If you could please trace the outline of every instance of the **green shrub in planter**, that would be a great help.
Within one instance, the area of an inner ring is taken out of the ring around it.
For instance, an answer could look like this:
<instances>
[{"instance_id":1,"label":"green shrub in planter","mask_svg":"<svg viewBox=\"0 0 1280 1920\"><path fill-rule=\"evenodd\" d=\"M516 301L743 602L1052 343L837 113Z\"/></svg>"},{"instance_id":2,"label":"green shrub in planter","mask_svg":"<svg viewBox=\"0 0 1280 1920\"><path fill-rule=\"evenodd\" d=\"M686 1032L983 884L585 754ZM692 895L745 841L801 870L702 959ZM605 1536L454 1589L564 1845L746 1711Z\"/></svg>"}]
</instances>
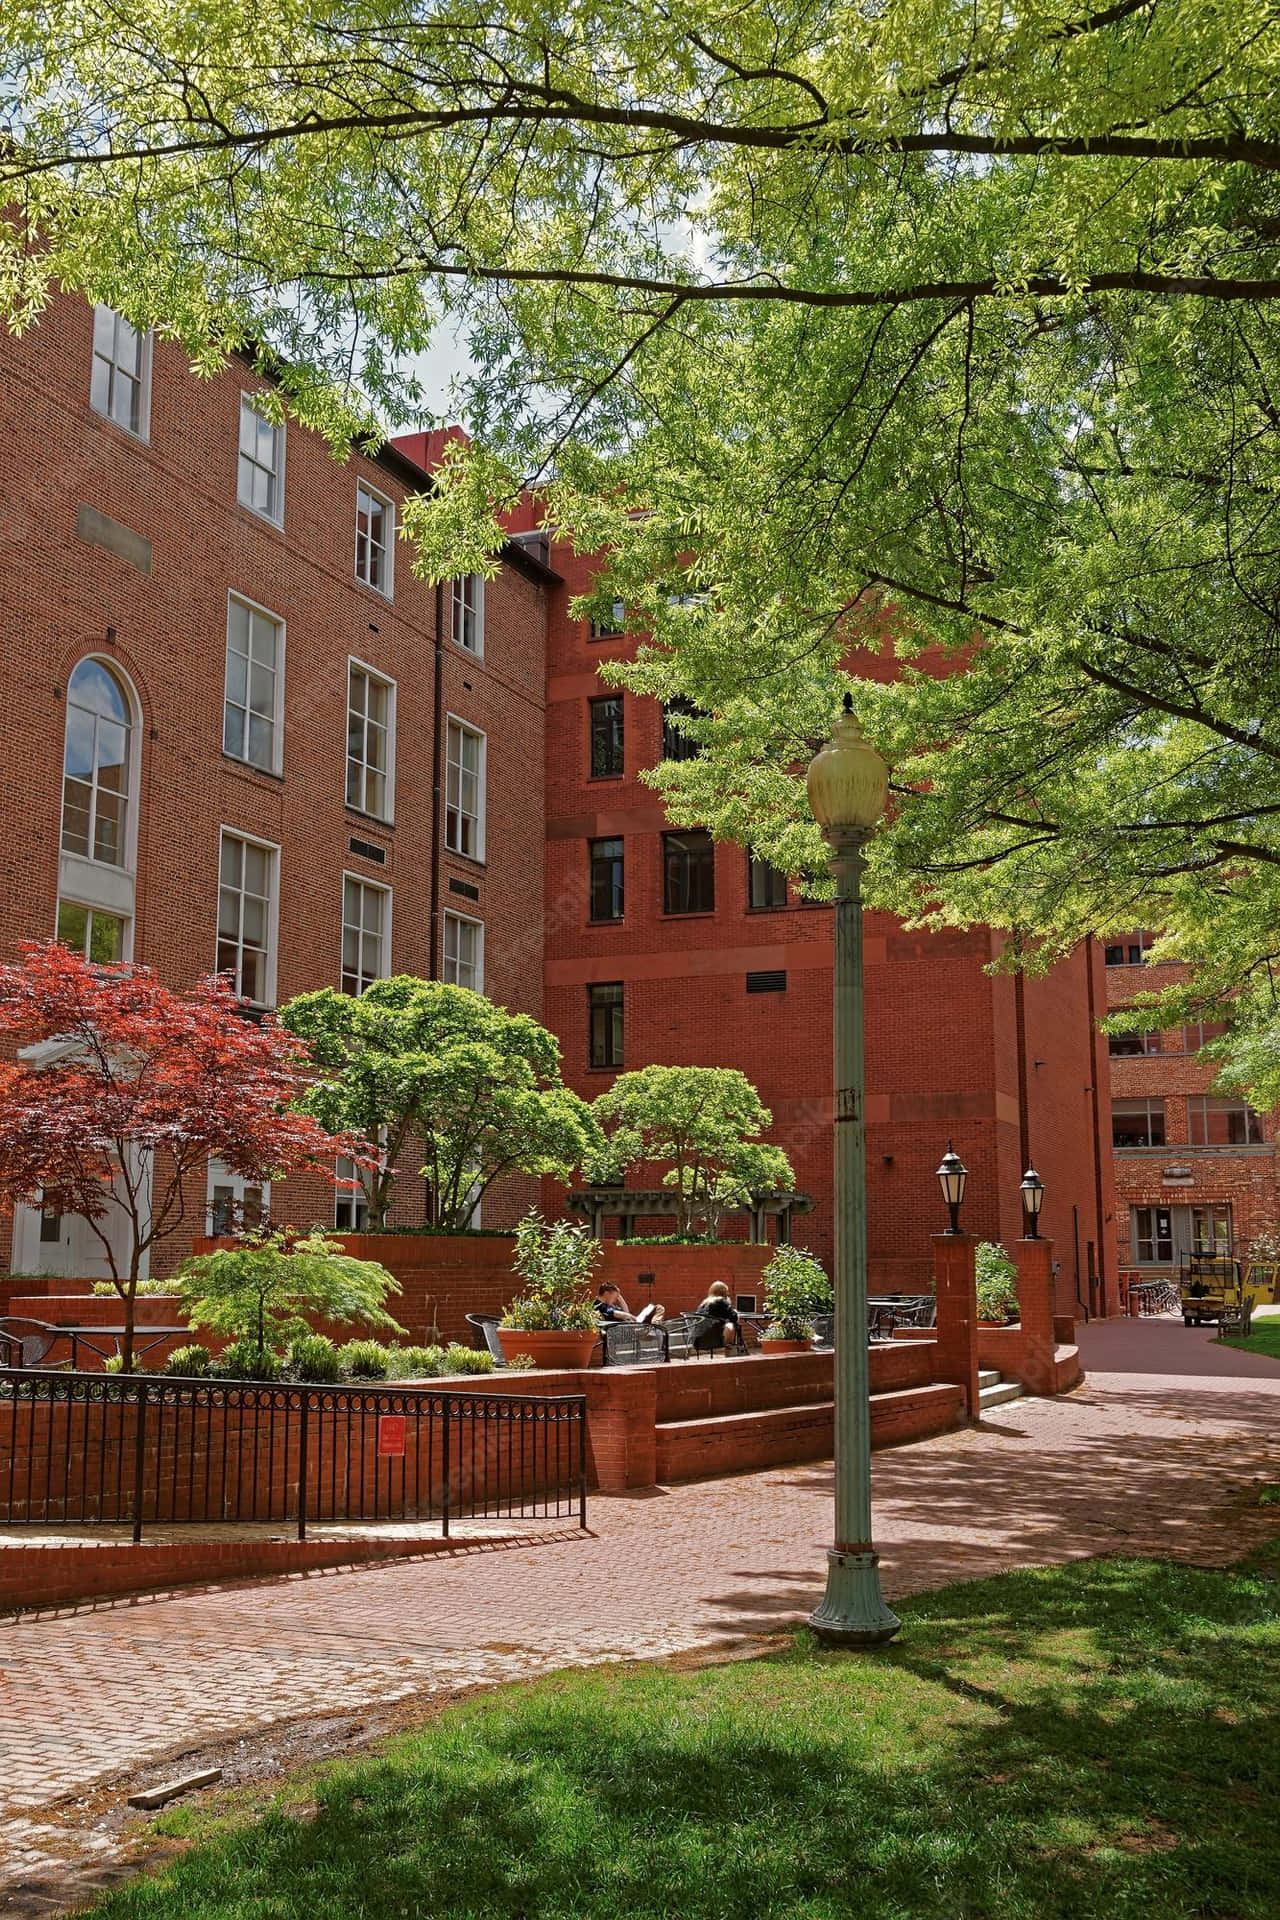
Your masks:
<instances>
[{"instance_id":1,"label":"green shrub in planter","mask_svg":"<svg viewBox=\"0 0 1280 1920\"><path fill-rule=\"evenodd\" d=\"M274 1381L280 1378L282 1367L281 1355L271 1349L260 1347L254 1338L245 1338L232 1343L224 1349L217 1362L217 1373L229 1379L251 1381Z\"/></svg>"},{"instance_id":2,"label":"green shrub in planter","mask_svg":"<svg viewBox=\"0 0 1280 1920\"><path fill-rule=\"evenodd\" d=\"M342 1346L338 1351L339 1364L343 1373L353 1379L386 1379L392 1356L388 1348L373 1340L353 1340Z\"/></svg>"},{"instance_id":3,"label":"green shrub in planter","mask_svg":"<svg viewBox=\"0 0 1280 1920\"><path fill-rule=\"evenodd\" d=\"M451 1343L444 1352L442 1370L446 1374L464 1373L469 1374L486 1374L494 1371L494 1358L487 1352L458 1343Z\"/></svg>"},{"instance_id":4,"label":"green shrub in planter","mask_svg":"<svg viewBox=\"0 0 1280 1920\"><path fill-rule=\"evenodd\" d=\"M982 1242L975 1249L976 1286L978 1319L1003 1324L1018 1313L1017 1270L1000 1243Z\"/></svg>"},{"instance_id":5,"label":"green shrub in planter","mask_svg":"<svg viewBox=\"0 0 1280 1920\"><path fill-rule=\"evenodd\" d=\"M123 1355L117 1353L105 1358L103 1372L110 1374L121 1374L124 1369Z\"/></svg>"},{"instance_id":6,"label":"green shrub in planter","mask_svg":"<svg viewBox=\"0 0 1280 1920\"><path fill-rule=\"evenodd\" d=\"M405 1380L436 1377L444 1372L444 1348L438 1344L391 1349L388 1377L395 1380Z\"/></svg>"},{"instance_id":7,"label":"green shrub in planter","mask_svg":"<svg viewBox=\"0 0 1280 1920\"><path fill-rule=\"evenodd\" d=\"M520 1372L536 1370L537 1363L532 1354L528 1353L514 1355L507 1363L506 1372Z\"/></svg>"},{"instance_id":8,"label":"green shrub in planter","mask_svg":"<svg viewBox=\"0 0 1280 1920\"><path fill-rule=\"evenodd\" d=\"M286 1367L302 1382L324 1384L337 1382L341 1375L338 1346L328 1336L312 1334L294 1336L290 1343L286 1355Z\"/></svg>"},{"instance_id":9,"label":"green shrub in planter","mask_svg":"<svg viewBox=\"0 0 1280 1920\"><path fill-rule=\"evenodd\" d=\"M813 1333L813 1315L832 1311L834 1303L832 1285L821 1265L806 1249L781 1245L763 1270L761 1276L765 1307L770 1316L770 1323L765 1330L765 1337L772 1339L808 1339Z\"/></svg>"},{"instance_id":10,"label":"green shrub in planter","mask_svg":"<svg viewBox=\"0 0 1280 1920\"><path fill-rule=\"evenodd\" d=\"M207 1375L212 1357L208 1348L197 1342L173 1350L165 1363L164 1370L167 1375L199 1378Z\"/></svg>"},{"instance_id":11,"label":"green shrub in planter","mask_svg":"<svg viewBox=\"0 0 1280 1920\"><path fill-rule=\"evenodd\" d=\"M508 1304L500 1324L517 1331L594 1331L598 1324L590 1288L594 1268L604 1251L585 1225L563 1221L548 1225L533 1211L516 1225L514 1267L523 1282L523 1292Z\"/></svg>"}]
</instances>

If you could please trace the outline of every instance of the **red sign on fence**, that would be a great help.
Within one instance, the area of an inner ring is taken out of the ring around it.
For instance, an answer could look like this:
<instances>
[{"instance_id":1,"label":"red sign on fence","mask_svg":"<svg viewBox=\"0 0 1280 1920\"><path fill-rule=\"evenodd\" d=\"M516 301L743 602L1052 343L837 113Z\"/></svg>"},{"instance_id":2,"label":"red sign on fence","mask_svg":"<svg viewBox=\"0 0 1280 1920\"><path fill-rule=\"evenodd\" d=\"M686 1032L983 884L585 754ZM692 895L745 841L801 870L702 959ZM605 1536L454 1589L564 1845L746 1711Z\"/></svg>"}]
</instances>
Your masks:
<instances>
[{"instance_id":1,"label":"red sign on fence","mask_svg":"<svg viewBox=\"0 0 1280 1920\"><path fill-rule=\"evenodd\" d=\"M403 1457L405 1453L405 1436L406 1420L404 1415L385 1415L379 1417L377 1425L377 1452L379 1457Z\"/></svg>"}]
</instances>

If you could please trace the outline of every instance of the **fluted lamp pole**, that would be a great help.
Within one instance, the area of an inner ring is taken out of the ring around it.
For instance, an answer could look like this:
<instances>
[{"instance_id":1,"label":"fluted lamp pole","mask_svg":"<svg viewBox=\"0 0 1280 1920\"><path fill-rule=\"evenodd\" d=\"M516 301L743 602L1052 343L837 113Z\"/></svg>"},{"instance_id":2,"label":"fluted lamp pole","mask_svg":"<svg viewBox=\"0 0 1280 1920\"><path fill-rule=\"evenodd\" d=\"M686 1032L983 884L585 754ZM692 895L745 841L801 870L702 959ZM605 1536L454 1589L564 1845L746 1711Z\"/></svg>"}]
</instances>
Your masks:
<instances>
[{"instance_id":1,"label":"fluted lamp pole","mask_svg":"<svg viewBox=\"0 0 1280 1920\"><path fill-rule=\"evenodd\" d=\"M888 795L888 768L863 734L847 693L831 739L812 761L806 778L810 807L828 843L835 888L834 1045L835 1346L834 1350L835 1486L835 1542L829 1551L826 1593L809 1621L819 1639L831 1646L866 1648L892 1639L902 1624L884 1602L871 1532L870 1425L867 1308L867 1226L864 1095L864 999L861 886L865 844L883 815Z\"/></svg>"}]
</instances>

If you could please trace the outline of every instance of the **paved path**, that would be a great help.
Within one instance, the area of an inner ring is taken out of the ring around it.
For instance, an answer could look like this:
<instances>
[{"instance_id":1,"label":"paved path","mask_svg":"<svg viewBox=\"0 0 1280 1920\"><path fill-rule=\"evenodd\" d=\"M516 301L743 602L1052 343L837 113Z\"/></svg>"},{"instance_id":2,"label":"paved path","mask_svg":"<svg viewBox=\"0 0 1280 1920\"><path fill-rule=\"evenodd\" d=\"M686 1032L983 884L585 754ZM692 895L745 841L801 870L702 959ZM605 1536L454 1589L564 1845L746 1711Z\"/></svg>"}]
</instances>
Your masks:
<instances>
[{"instance_id":1,"label":"paved path","mask_svg":"<svg viewBox=\"0 0 1280 1920\"><path fill-rule=\"evenodd\" d=\"M282 1720L616 1657L621 1649L657 1654L732 1642L804 1616L819 1596L831 1515L831 1469L813 1465L592 1502L592 1537L196 1593L0 1625L0 1912L20 1908L14 1881L50 1863L59 1821L92 1783L217 1739ZM1118 1321L1083 1331L1087 1387L1060 1401L1021 1400L993 1410L979 1427L875 1457L876 1530L890 1596L1008 1567L1113 1551L1174 1555L1205 1563L1230 1560L1275 1529L1275 1509L1257 1508L1254 1482L1279 1477L1280 1364L1215 1346L1210 1333L1169 1321Z\"/></svg>"}]
</instances>

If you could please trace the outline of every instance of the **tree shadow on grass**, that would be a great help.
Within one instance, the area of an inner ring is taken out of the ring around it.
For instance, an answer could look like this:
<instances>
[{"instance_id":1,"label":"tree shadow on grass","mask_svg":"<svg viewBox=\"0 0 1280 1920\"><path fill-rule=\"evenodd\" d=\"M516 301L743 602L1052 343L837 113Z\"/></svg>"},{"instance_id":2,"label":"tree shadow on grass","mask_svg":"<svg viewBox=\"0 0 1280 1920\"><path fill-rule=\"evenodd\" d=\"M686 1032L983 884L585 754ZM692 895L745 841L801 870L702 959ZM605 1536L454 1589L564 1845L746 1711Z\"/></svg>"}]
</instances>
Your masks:
<instances>
[{"instance_id":1,"label":"tree shadow on grass","mask_svg":"<svg viewBox=\"0 0 1280 1920\"><path fill-rule=\"evenodd\" d=\"M650 1916L896 1920L1075 1920L1086 1912L1151 1920L1270 1920L1280 1909L1280 1836L1267 1798L1280 1771L1280 1639L1274 1566L1213 1572L1115 1560L1025 1573L941 1591L910 1604L905 1641L871 1659L819 1653L805 1635L767 1660L691 1673L644 1668L561 1675L458 1709L374 1759L341 1766L314 1784L315 1811L300 1819L276 1811L257 1826L201 1847L161 1879L110 1897L102 1914L377 1920Z\"/></svg>"}]
</instances>

